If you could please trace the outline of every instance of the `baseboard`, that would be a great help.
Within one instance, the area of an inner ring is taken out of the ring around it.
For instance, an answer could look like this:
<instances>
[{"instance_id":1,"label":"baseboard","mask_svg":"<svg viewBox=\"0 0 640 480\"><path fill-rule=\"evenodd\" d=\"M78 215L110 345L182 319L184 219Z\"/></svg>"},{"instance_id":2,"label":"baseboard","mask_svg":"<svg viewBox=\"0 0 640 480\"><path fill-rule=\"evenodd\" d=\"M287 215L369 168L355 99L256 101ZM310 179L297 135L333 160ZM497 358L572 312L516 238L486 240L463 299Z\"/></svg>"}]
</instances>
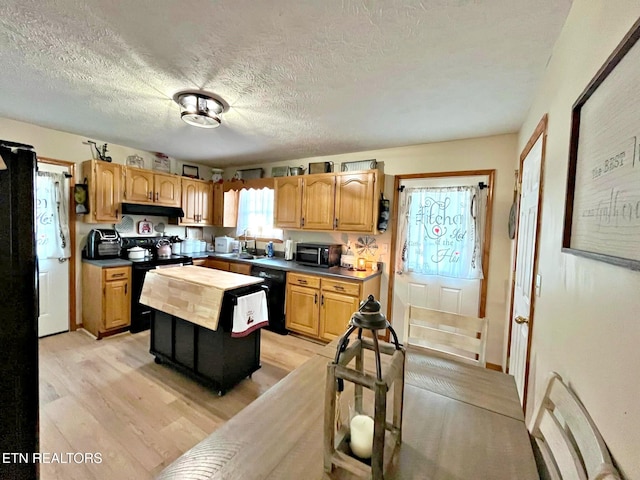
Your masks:
<instances>
[{"instance_id":1,"label":"baseboard","mask_svg":"<svg viewBox=\"0 0 640 480\"><path fill-rule=\"evenodd\" d=\"M486 368L489 369L495 370L501 372L503 371L501 365L490 363L487 362L486 364Z\"/></svg>"}]
</instances>

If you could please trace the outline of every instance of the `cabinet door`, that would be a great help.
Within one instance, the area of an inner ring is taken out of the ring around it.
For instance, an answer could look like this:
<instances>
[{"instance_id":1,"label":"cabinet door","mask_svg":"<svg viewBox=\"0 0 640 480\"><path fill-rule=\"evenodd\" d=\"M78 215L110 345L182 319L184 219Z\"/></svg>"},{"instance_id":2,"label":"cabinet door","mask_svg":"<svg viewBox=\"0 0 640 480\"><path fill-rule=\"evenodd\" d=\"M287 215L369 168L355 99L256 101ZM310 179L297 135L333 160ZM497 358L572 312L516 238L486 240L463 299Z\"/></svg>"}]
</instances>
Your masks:
<instances>
[{"instance_id":1,"label":"cabinet door","mask_svg":"<svg viewBox=\"0 0 640 480\"><path fill-rule=\"evenodd\" d=\"M181 203L181 181L180 177L172 175L156 174L154 176L154 201L159 204L176 207L180 207Z\"/></svg>"},{"instance_id":2,"label":"cabinet door","mask_svg":"<svg viewBox=\"0 0 640 480\"><path fill-rule=\"evenodd\" d=\"M153 172L136 168L128 167L126 169L126 186L124 198L129 202L142 203L152 203L154 200L154 176Z\"/></svg>"},{"instance_id":3,"label":"cabinet door","mask_svg":"<svg viewBox=\"0 0 640 480\"><path fill-rule=\"evenodd\" d=\"M288 285L287 289L286 326L289 329L301 333L317 336L319 327L319 310L318 306L319 296L319 290L293 285Z\"/></svg>"},{"instance_id":4,"label":"cabinet door","mask_svg":"<svg viewBox=\"0 0 640 480\"><path fill-rule=\"evenodd\" d=\"M213 225L213 185L210 181L206 183L200 183L199 187L200 197L200 208L198 220L198 223L202 225Z\"/></svg>"},{"instance_id":5,"label":"cabinet door","mask_svg":"<svg viewBox=\"0 0 640 480\"><path fill-rule=\"evenodd\" d=\"M199 199L198 188L198 182L182 179L182 190L181 195L182 199L181 204L183 211L184 209L185 216L180 220L180 224L196 224L196 216L199 212L197 203Z\"/></svg>"},{"instance_id":6,"label":"cabinet door","mask_svg":"<svg viewBox=\"0 0 640 480\"><path fill-rule=\"evenodd\" d=\"M367 232L373 232L374 226L374 204L375 176L373 172L367 173L341 175L336 177L335 225L337 230L354 232L358 231Z\"/></svg>"},{"instance_id":7,"label":"cabinet door","mask_svg":"<svg viewBox=\"0 0 640 480\"><path fill-rule=\"evenodd\" d=\"M274 223L276 227L283 228L300 228L302 215L302 178L294 177L285 177L275 179L275 214Z\"/></svg>"},{"instance_id":8,"label":"cabinet door","mask_svg":"<svg viewBox=\"0 0 640 480\"><path fill-rule=\"evenodd\" d=\"M104 289L104 326L105 330L128 325L130 322L130 294L129 279L125 280L117 280L105 282Z\"/></svg>"},{"instance_id":9,"label":"cabinet door","mask_svg":"<svg viewBox=\"0 0 640 480\"><path fill-rule=\"evenodd\" d=\"M334 214L335 180L335 176L331 175L314 175L303 179L302 225L302 229L319 230L333 230Z\"/></svg>"},{"instance_id":10,"label":"cabinet door","mask_svg":"<svg viewBox=\"0 0 640 480\"><path fill-rule=\"evenodd\" d=\"M350 318L358 309L359 305L359 301L357 297L322 290L321 296L320 323L319 332L319 336L325 340L332 340L340 336L346 331Z\"/></svg>"},{"instance_id":11,"label":"cabinet door","mask_svg":"<svg viewBox=\"0 0 640 480\"><path fill-rule=\"evenodd\" d=\"M97 222L112 223L119 223L118 214L122 200L123 182L123 174L122 165L104 162L95 162L95 169L94 182L95 194L94 217Z\"/></svg>"},{"instance_id":12,"label":"cabinet door","mask_svg":"<svg viewBox=\"0 0 640 480\"><path fill-rule=\"evenodd\" d=\"M224 192L222 183L215 183L213 186L213 226L223 226L224 222Z\"/></svg>"}]
</instances>

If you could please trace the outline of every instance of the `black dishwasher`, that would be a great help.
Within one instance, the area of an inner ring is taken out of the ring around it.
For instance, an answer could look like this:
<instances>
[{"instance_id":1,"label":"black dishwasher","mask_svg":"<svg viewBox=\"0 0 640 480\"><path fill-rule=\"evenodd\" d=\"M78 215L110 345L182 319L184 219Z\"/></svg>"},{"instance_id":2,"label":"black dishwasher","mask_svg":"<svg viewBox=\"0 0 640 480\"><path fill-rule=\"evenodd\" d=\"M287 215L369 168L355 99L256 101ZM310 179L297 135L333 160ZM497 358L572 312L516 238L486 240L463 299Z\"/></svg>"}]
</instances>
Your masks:
<instances>
[{"instance_id":1,"label":"black dishwasher","mask_svg":"<svg viewBox=\"0 0 640 480\"><path fill-rule=\"evenodd\" d=\"M285 325L285 307L286 285L286 272L276 269L253 265L251 271L251 276L255 276L264 279L264 284L268 287L267 300L269 319L269 324L266 328L276 333L283 335L289 334Z\"/></svg>"}]
</instances>

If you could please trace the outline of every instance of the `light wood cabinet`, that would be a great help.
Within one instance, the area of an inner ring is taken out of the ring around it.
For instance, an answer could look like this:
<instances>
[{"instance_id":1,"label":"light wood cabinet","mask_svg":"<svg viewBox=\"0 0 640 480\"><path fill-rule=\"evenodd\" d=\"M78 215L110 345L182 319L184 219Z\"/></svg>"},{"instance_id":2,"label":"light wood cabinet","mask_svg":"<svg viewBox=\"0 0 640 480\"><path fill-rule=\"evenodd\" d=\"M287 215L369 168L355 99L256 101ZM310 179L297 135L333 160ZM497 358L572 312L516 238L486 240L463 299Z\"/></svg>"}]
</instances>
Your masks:
<instances>
[{"instance_id":1,"label":"light wood cabinet","mask_svg":"<svg viewBox=\"0 0 640 480\"><path fill-rule=\"evenodd\" d=\"M175 207L180 207L181 203L181 177L174 175L155 173L152 171L127 166L125 175L126 177L126 187L124 195L124 199L128 202L132 203L151 204L156 204Z\"/></svg>"},{"instance_id":2,"label":"light wood cabinet","mask_svg":"<svg viewBox=\"0 0 640 480\"><path fill-rule=\"evenodd\" d=\"M182 184L181 205L186 215L178 221L180 225L187 225L202 226L213 225L213 184L209 181L182 178Z\"/></svg>"},{"instance_id":3,"label":"light wood cabinet","mask_svg":"<svg viewBox=\"0 0 640 480\"><path fill-rule=\"evenodd\" d=\"M250 275L251 273L251 264L235 262L229 262L229 270L230 272L242 274L246 275Z\"/></svg>"},{"instance_id":4,"label":"light wood cabinet","mask_svg":"<svg viewBox=\"0 0 640 480\"><path fill-rule=\"evenodd\" d=\"M82 311L83 327L99 339L105 336L120 332L127 329L130 325L131 303L131 267L126 266L105 268L86 262L82 262Z\"/></svg>"},{"instance_id":5,"label":"light wood cabinet","mask_svg":"<svg viewBox=\"0 0 640 480\"><path fill-rule=\"evenodd\" d=\"M300 228L302 219L302 177L283 177L275 179L275 215L274 222L277 227L282 228Z\"/></svg>"},{"instance_id":6,"label":"light wood cabinet","mask_svg":"<svg viewBox=\"0 0 640 480\"><path fill-rule=\"evenodd\" d=\"M320 174L318 175L309 175L303 178L302 205L302 228L312 230L333 230L334 224L335 176L331 175Z\"/></svg>"},{"instance_id":7,"label":"light wood cabinet","mask_svg":"<svg viewBox=\"0 0 640 480\"><path fill-rule=\"evenodd\" d=\"M229 271L229 263L230 262L211 258L208 258L205 263L205 267L215 269L226 271Z\"/></svg>"},{"instance_id":8,"label":"light wood cabinet","mask_svg":"<svg viewBox=\"0 0 640 480\"><path fill-rule=\"evenodd\" d=\"M280 228L327 231L328 230L375 233L378 211L378 173L375 169L369 171L308 175L300 177L285 177L275 179L275 225Z\"/></svg>"},{"instance_id":9,"label":"light wood cabinet","mask_svg":"<svg viewBox=\"0 0 640 480\"><path fill-rule=\"evenodd\" d=\"M238 195L238 190L231 190L225 191L223 183L215 183L213 186L213 222L214 226L231 227L236 227L237 223Z\"/></svg>"},{"instance_id":10,"label":"light wood cabinet","mask_svg":"<svg viewBox=\"0 0 640 480\"><path fill-rule=\"evenodd\" d=\"M88 223L119 223L121 211L120 208L123 196L124 184L124 165L93 160L89 160L82 163L82 177L87 179L89 200L89 213L84 216L83 220Z\"/></svg>"},{"instance_id":11,"label":"light wood cabinet","mask_svg":"<svg viewBox=\"0 0 640 480\"><path fill-rule=\"evenodd\" d=\"M235 262L231 262L212 258L208 258L203 262L205 267L247 275L250 275L251 271L251 264L245 263ZM194 262L195 265L195 259Z\"/></svg>"},{"instance_id":12,"label":"light wood cabinet","mask_svg":"<svg viewBox=\"0 0 640 480\"><path fill-rule=\"evenodd\" d=\"M377 196L375 196L376 176L372 171L367 173L355 173L336 176L335 217L335 229L340 231L357 232L374 232L374 223L377 219Z\"/></svg>"},{"instance_id":13,"label":"light wood cabinet","mask_svg":"<svg viewBox=\"0 0 640 480\"><path fill-rule=\"evenodd\" d=\"M295 332L311 336L326 341L330 341L342 335L346 330L352 314L357 311L360 301L370 294L378 297L380 290L380 275L362 281L350 280L340 280L312 275L293 273L288 273L287 278L286 323L287 328Z\"/></svg>"}]
</instances>

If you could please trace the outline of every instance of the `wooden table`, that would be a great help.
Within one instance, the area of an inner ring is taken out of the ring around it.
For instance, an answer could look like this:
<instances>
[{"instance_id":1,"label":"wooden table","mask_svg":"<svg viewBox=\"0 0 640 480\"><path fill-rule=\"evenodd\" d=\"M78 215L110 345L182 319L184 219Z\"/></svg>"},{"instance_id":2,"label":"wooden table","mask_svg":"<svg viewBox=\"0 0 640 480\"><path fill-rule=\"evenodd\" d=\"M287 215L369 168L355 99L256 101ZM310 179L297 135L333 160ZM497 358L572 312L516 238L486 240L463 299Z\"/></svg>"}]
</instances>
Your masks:
<instances>
[{"instance_id":1,"label":"wooden table","mask_svg":"<svg viewBox=\"0 0 640 480\"><path fill-rule=\"evenodd\" d=\"M518 400L515 384L507 375L473 367L469 370L437 362L429 355L411 350L408 355L408 365L413 373L407 372L403 430L403 442L396 454L386 479L461 479L522 480L539 479L525 424L521 418L513 418L510 405ZM271 479L328 479L323 470L323 404L326 370L330 348L312 358L247 407L223 426L164 470L158 479ZM492 386L501 393L494 396L486 395L474 402L476 392L489 392ZM344 472L339 472L330 478L339 479L353 478ZM440 384L450 385L444 388L429 389ZM496 412L504 407L504 413ZM475 386L474 377L480 386Z\"/></svg>"}]
</instances>

